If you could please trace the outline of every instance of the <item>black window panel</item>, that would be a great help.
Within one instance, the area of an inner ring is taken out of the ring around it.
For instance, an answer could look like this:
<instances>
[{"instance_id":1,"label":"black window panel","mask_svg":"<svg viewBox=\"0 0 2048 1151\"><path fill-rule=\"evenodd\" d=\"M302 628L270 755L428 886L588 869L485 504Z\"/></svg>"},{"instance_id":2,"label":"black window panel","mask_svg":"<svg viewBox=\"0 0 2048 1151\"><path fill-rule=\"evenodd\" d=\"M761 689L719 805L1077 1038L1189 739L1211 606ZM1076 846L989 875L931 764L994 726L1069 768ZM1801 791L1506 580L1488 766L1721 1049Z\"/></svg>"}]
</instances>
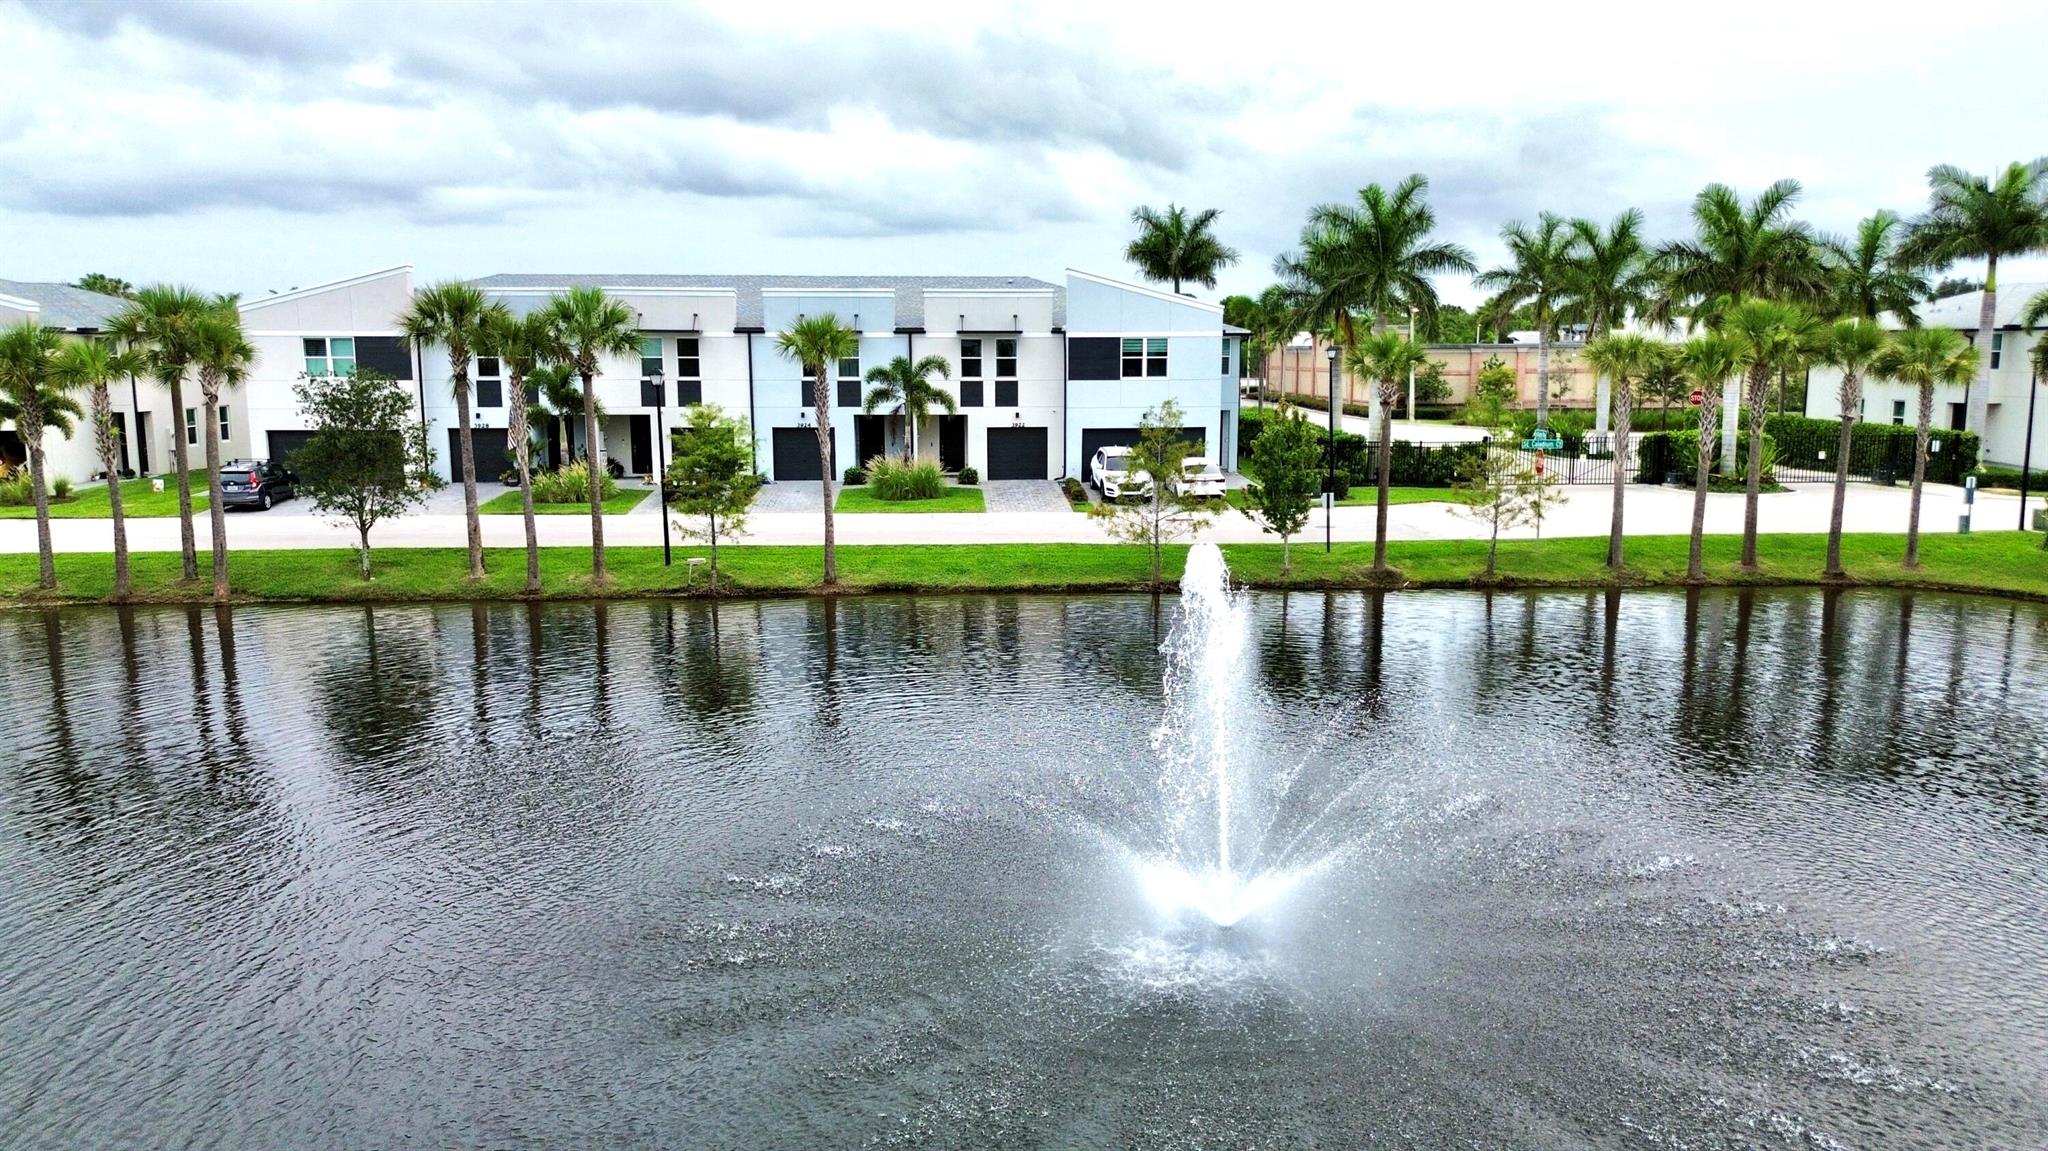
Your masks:
<instances>
[{"instance_id":1,"label":"black window panel","mask_svg":"<svg viewBox=\"0 0 2048 1151\"><path fill-rule=\"evenodd\" d=\"M978 338L963 338L961 342L961 374L963 379L980 379L983 375L982 341Z\"/></svg>"},{"instance_id":2,"label":"black window panel","mask_svg":"<svg viewBox=\"0 0 2048 1151\"><path fill-rule=\"evenodd\" d=\"M677 404L684 406L702 403L703 392L701 380L680 380L676 382Z\"/></svg>"},{"instance_id":3,"label":"black window panel","mask_svg":"<svg viewBox=\"0 0 2048 1151\"><path fill-rule=\"evenodd\" d=\"M526 403L529 405L539 404L541 398L539 385L535 384L528 384L525 386L526 398Z\"/></svg>"},{"instance_id":4,"label":"black window panel","mask_svg":"<svg viewBox=\"0 0 2048 1151\"><path fill-rule=\"evenodd\" d=\"M659 407L664 406L664 385L651 380L643 379L640 383L640 401L642 406L653 407Z\"/></svg>"},{"instance_id":5,"label":"black window panel","mask_svg":"<svg viewBox=\"0 0 2048 1151\"><path fill-rule=\"evenodd\" d=\"M495 377L501 374L498 357L484 356L478 357L476 375L480 377Z\"/></svg>"},{"instance_id":6,"label":"black window panel","mask_svg":"<svg viewBox=\"0 0 2048 1151\"><path fill-rule=\"evenodd\" d=\"M678 376L684 378L698 378L701 374L700 358L694 356L678 357Z\"/></svg>"},{"instance_id":7,"label":"black window panel","mask_svg":"<svg viewBox=\"0 0 2048 1151\"><path fill-rule=\"evenodd\" d=\"M1017 340L1013 338L1003 338L996 341L997 348L996 375L1000 378L1014 379L1017 374Z\"/></svg>"},{"instance_id":8,"label":"black window panel","mask_svg":"<svg viewBox=\"0 0 2048 1151\"><path fill-rule=\"evenodd\" d=\"M503 394L502 381L495 378L477 379L475 387L478 407L497 408L503 406Z\"/></svg>"},{"instance_id":9,"label":"black window panel","mask_svg":"<svg viewBox=\"0 0 2048 1151\"><path fill-rule=\"evenodd\" d=\"M1068 340L1069 373L1070 379L1082 381L1111 381L1119 378L1119 340L1115 337L1075 337Z\"/></svg>"},{"instance_id":10,"label":"black window panel","mask_svg":"<svg viewBox=\"0 0 2048 1151\"><path fill-rule=\"evenodd\" d=\"M1144 374L1148 377L1165 377L1167 373L1167 361L1163 358L1147 358Z\"/></svg>"},{"instance_id":11,"label":"black window panel","mask_svg":"<svg viewBox=\"0 0 2048 1151\"><path fill-rule=\"evenodd\" d=\"M1018 405L1018 383L1013 380L997 380L994 385L995 407L1014 407Z\"/></svg>"},{"instance_id":12,"label":"black window panel","mask_svg":"<svg viewBox=\"0 0 2048 1151\"><path fill-rule=\"evenodd\" d=\"M856 379L843 379L838 381L837 398L838 405L842 407L859 407L861 402L860 389L860 382Z\"/></svg>"},{"instance_id":13,"label":"black window panel","mask_svg":"<svg viewBox=\"0 0 2048 1151\"><path fill-rule=\"evenodd\" d=\"M355 340L357 368L375 370L398 380L410 381L414 378L411 355L403 338L387 336L357 336Z\"/></svg>"},{"instance_id":14,"label":"black window panel","mask_svg":"<svg viewBox=\"0 0 2048 1151\"><path fill-rule=\"evenodd\" d=\"M963 380L960 385L960 393L959 404L964 407L981 407L984 403L984 383L979 380Z\"/></svg>"}]
</instances>

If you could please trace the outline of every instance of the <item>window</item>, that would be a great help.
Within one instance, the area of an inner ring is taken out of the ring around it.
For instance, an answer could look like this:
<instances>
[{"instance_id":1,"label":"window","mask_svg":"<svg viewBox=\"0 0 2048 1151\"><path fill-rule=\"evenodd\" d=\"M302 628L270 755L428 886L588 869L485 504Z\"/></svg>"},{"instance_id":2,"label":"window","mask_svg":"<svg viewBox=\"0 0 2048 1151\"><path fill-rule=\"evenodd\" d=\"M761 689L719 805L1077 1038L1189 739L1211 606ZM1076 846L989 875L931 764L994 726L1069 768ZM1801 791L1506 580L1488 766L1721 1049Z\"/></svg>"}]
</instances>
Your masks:
<instances>
[{"instance_id":1,"label":"window","mask_svg":"<svg viewBox=\"0 0 2048 1151\"><path fill-rule=\"evenodd\" d=\"M502 362L496 357L483 356L476 359L476 366L473 378L476 402L479 407L488 408L503 407Z\"/></svg>"},{"instance_id":2,"label":"window","mask_svg":"<svg viewBox=\"0 0 2048 1151\"><path fill-rule=\"evenodd\" d=\"M662 341L657 337L650 337L640 340L641 365L640 370L641 377L645 379L664 374L663 352Z\"/></svg>"},{"instance_id":3,"label":"window","mask_svg":"<svg viewBox=\"0 0 2048 1151\"><path fill-rule=\"evenodd\" d=\"M1226 336L1222 342L1220 373L1227 378L1232 375L1231 352L1231 340Z\"/></svg>"},{"instance_id":4,"label":"window","mask_svg":"<svg viewBox=\"0 0 2048 1151\"><path fill-rule=\"evenodd\" d=\"M676 403L685 406L702 402L701 364L699 338L692 336L677 338L677 368Z\"/></svg>"},{"instance_id":5,"label":"window","mask_svg":"<svg viewBox=\"0 0 2048 1151\"><path fill-rule=\"evenodd\" d=\"M1167 339L1163 337L1129 337L1122 340L1122 369L1121 374L1124 378L1163 377L1167 376Z\"/></svg>"},{"instance_id":6,"label":"window","mask_svg":"<svg viewBox=\"0 0 2048 1151\"><path fill-rule=\"evenodd\" d=\"M1017 375L1017 338L997 338L996 343L996 378L1014 380Z\"/></svg>"},{"instance_id":7,"label":"window","mask_svg":"<svg viewBox=\"0 0 2048 1151\"><path fill-rule=\"evenodd\" d=\"M225 441L231 439L230 422L230 410L224 406L217 409L220 440Z\"/></svg>"},{"instance_id":8,"label":"window","mask_svg":"<svg viewBox=\"0 0 2048 1151\"><path fill-rule=\"evenodd\" d=\"M354 374L356 363L355 340L351 337L309 337L302 340L306 375L313 378L350 376Z\"/></svg>"},{"instance_id":9,"label":"window","mask_svg":"<svg viewBox=\"0 0 2048 1151\"><path fill-rule=\"evenodd\" d=\"M1993 370L1997 369L2001 366L2003 347L2003 333L1994 333L1991 338L1989 368Z\"/></svg>"},{"instance_id":10,"label":"window","mask_svg":"<svg viewBox=\"0 0 2048 1151\"><path fill-rule=\"evenodd\" d=\"M1891 424L1896 425L1904 425L1906 421L1906 402L1902 400L1895 400L1892 405Z\"/></svg>"},{"instance_id":11,"label":"window","mask_svg":"<svg viewBox=\"0 0 2048 1151\"><path fill-rule=\"evenodd\" d=\"M977 338L962 338L961 343L961 368L960 375L963 380L980 380L983 376L982 339Z\"/></svg>"},{"instance_id":12,"label":"window","mask_svg":"<svg viewBox=\"0 0 2048 1151\"><path fill-rule=\"evenodd\" d=\"M860 407L860 362L857 355L840 359L838 363L838 405L845 407Z\"/></svg>"}]
</instances>

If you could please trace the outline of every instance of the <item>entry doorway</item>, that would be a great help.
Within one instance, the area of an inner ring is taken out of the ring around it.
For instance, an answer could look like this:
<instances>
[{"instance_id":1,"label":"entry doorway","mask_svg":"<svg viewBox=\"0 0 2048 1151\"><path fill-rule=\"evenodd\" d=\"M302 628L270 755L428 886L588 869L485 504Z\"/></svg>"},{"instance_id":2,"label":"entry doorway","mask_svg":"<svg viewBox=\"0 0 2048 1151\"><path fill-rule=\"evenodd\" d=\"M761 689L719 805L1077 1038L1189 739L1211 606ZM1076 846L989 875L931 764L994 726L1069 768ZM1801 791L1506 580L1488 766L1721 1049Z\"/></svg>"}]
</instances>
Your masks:
<instances>
[{"instance_id":1,"label":"entry doorway","mask_svg":"<svg viewBox=\"0 0 2048 1151\"><path fill-rule=\"evenodd\" d=\"M653 447L654 441L652 415L629 416L630 459L629 470L632 474L642 476L652 475L654 471Z\"/></svg>"},{"instance_id":2,"label":"entry doorway","mask_svg":"<svg viewBox=\"0 0 2048 1151\"><path fill-rule=\"evenodd\" d=\"M872 460L886 454L888 417L881 415L862 414L854 416L854 426L856 446L856 462L854 466L865 467Z\"/></svg>"},{"instance_id":3,"label":"entry doorway","mask_svg":"<svg viewBox=\"0 0 2048 1151\"><path fill-rule=\"evenodd\" d=\"M943 472L956 472L966 466L966 447L967 417L963 415L943 415L938 417L939 429L939 466Z\"/></svg>"}]
</instances>

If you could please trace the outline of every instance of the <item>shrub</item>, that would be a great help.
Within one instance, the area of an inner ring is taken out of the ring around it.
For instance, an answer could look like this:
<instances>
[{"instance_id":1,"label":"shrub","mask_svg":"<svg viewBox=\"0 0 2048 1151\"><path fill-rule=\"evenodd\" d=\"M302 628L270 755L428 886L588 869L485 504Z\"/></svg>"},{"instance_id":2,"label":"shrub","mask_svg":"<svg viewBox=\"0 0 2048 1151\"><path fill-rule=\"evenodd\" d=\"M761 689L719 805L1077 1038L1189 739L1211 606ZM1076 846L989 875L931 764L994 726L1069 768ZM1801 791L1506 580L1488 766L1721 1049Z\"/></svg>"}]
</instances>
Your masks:
<instances>
[{"instance_id":1,"label":"shrub","mask_svg":"<svg viewBox=\"0 0 2048 1151\"><path fill-rule=\"evenodd\" d=\"M1840 420L1786 415L1766 417L1766 433L1780 444L1780 458L1797 467L1831 470L1839 440ZM1902 480L1911 474L1916 432L1915 426L1859 421L1852 426L1851 458L1857 471L1893 466ZM1941 452L1929 454L1927 476L1931 481L1960 483L1963 476L1978 466L1982 442L1975 433L1936 428L1932 435L1943 442Z\"/></svg>"},{"instance_id":2,"label":"shrub","mask_svg":"<svg viewBox=\"0 0 2048 1151\"><path fill-rule=\"evenodd\" d=\"M945 482L936 464L927 460L908 464L880 457L869 462L869 484L873 489L876 498L887 501L937 499L941 494Z\"/></svg>"},{"instance_id":3,"label":"shrub","mask_svg":"<svg viewBox=\"0 0 2048 1151\"><path fill-rule=\"evenodd\" d=\"M1632 437L1631 449L1637 471L1635 482L1657 484L1665 482L1667 474L1677 472L1689 485L1696 474L1699 435L1696 427L1680 432L1654 432ZM1775 481L1775 465L1779 456L1775 439L1767 432L1763 439L1763 465L1760 477L1767 486ZM1738 479L1746 478L1749 447L1747 432L1738 435L1734 476Z\"/></svg>"},{"instance_id":4,"label":"shrub","mask_svg":"<svg viewBox=\"0 0 2048 1151\"><path fill-rule=\"evenodd\" d=\"M0 506L25 506L32 503L32 494L29 470L24 466L8 469L5 464L0 464Z\"/></svg>"},{"instance_id":5,"label":"shrub","mask_svg":"<svg viewBox=\"0 0 2048 1151\"><path fill-rule=\"evenodd\" d=\"M65 501L72 499L73 483L68 476L61 475L54 477L50 487L51 499Z\"/></svg>"},{"instance_id":6,"label":"shrub","mask_svg":"<svg viewBox=\"0 0 2048 1151\"><path fill-rule=\"evenodd\" d=\"M1463 462L1485 450L1479 442L1439 445L1423 445L1396 440L1390 452L1389 483L1398 486L1451 486ZM1370 440L1341 430L1334 437L1336 483L1342 493L1350 488L1377 485L1377 470ZM1257 412L1239 413L1239 440L1242 470L1257 475L1258 441L1267 424L1268 416ZM1325 429L1321 438L1326 450L1317 467L1327 470L1330 437Z\"/></svg>"},{"instance_id":7,"label":"shrub","mask_svg":"<svg viewBox=\"0 0 2048 1151\"><path fill-rule=\"evenodd\" d=\"M850 466L844 470L842 480L844 486L862 486L868 483L869 473L867 468L859 466Z\"/></svg>"},{"instance_id":8,"label":"shrub","mask_svg":"<svg viewBox=\"0 0 2048 1151\"><path fill-rule=\"evenodd\" d=\"M538 473L533 476L533 493L535 502L552 504L587 503L588 495L589 472L586 462L578 461L566 465L555 471ZM619 492L613 476L601 471L599 478L601 497L608 500Z\"/></svg>"},{"instance_id":9,"label":"shrub","mask_svg":"<svg viewBox=\"0 0 2048 1151\"><path fill-rule=\"evenodd\" d=\"M1973 474L1977 475L1980 488L2017 489L2021 486L2021 468L1985 465L1977 468ZM2031 492L2048 490L2048 470L2034 468L2027 473L2027 485Z\"/></svg>"},{"instance_id":10,"label":"shrub","mask_svg":"<svg viewBox=\"0 0 2048 1151\"><path fill-rule=\"evenodd\" d=\"M1084 505L1089 502L1085 487L1078 479L1070 476L1061 479L1061 485L1066 498L1070 504Z\"/></svg>"},{"instance_id":11,"label":"shrub","mask_svg":"<svg viewBox=\"0 0 2048 1151\"><path fill-rule=\"evenodd\" d=\"M960 485L969 486L978 485L978 470L970 466L961 468L957 474L957 481Z\"/></svg>"}]
</instances>

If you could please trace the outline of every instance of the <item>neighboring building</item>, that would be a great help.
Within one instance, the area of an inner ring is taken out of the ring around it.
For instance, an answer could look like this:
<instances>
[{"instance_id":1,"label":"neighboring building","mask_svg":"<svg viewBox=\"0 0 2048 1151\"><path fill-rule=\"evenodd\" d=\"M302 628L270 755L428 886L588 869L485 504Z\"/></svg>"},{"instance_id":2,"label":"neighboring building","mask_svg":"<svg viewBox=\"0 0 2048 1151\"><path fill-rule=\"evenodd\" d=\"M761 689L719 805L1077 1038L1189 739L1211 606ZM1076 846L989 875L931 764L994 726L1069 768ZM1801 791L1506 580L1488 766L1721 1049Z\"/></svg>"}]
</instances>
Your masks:
<instances>
[{"instance_id":1,"label":"neighboring building","mask_svg":"<svg viewBox=\"0 0 2048 1151\"><path fill-rule=\"evenodd\" d=\"M1444 366L1444 378L1451 394L1439 404L1461 404L1470 398L1477 373L1489 358L1498 357L1516 372L1517 386L1512 406L1535 408L1539 394L1539 348L1533 343L1425 345L1429 355ZM1265 380L1273 393L1328 396L1328 344L1304 335L1267 357ZM1591 412L1596 400L1595 381L1578 357L1582 343L1561 341L1550 346L1550 378L1553 409L1583 409ZM1371 383L1340 372L1345 403L1371 405Z\"/></svg>"},{"instance_id":2,"label":"neighboring building","mask_svg":"<svg viewBox=\"0 0 2048 1151\"><path fill-rule=\"evenodd\" d=\"M2044 335L2023 330L2018 320L2028 301L2048 288L2048 283L2010 283L2001 286L1997 299L1991 355L1988 407L1980 455L1983 462L2019 466L2027 453L2032 348ZM1913 426L1918 420L1918 388L1871 378L1863 386L1862 420ZM1954 328L1975 341L1983 293L1974 292L1933 301L1916 310L1922 326ZM1806 396L1806 415L1819 418L1838 419L1838 370L1816 367L1810 374ZM1933 426L1943 429L1963 429L1970 387L1937 388ZM2043 453L2048 451L2048 400L2033 405L2034 467L2043 466ZM1884 326L1899 326L1888 317Z\"/></svg>"},{"instance_id":3,"label":"neighboring building","mask_svg":"<svg viewBox=\"0 0 2048 1151\"><path fill-rule=\"evenodd\" d=\"M0 280L0 326L14 326L27 319L79 339L104 333L114 316L128 303L121 297L85 290L69 284ZM150 470L149 453L161 433L151 427L150 411L160 389L145 378L112 388L114 425L122 441L122 469L140 474ZM91 429L82 421L69 439L53 428L44 432L45 456L49 477L65 476L77 483L99 476L102 466ZM0 425L0 461L12 467L25 461L25 448L11 420ZM128 429L136 429L134 442L129 442ZM80 396L80 408L88 406L85 397Z\"/></svg>"},{"instance_id":4,"label":"neighboring building","mask_svg":"<svg viewBox=\"0 0 2048 1151\"><path fill-rule=\"evenodd\" d=\"M422 411L431 414L434 396L419 389L418 357L399 333L399 319L412 303L412 267L403 265L239 303L245 333L257 355L242 386L225 392L221 409L221 458L284 459L311 438L293 387L304 377L351 373L359 367L379 370L404 383L418 396ZM196 383L184 388L185 409L176 419L197 465L203 467L203 441L198 423L203 411ZM446 437L434 440L437 451L447 451Z\"/></svg>"}]
</instances>

